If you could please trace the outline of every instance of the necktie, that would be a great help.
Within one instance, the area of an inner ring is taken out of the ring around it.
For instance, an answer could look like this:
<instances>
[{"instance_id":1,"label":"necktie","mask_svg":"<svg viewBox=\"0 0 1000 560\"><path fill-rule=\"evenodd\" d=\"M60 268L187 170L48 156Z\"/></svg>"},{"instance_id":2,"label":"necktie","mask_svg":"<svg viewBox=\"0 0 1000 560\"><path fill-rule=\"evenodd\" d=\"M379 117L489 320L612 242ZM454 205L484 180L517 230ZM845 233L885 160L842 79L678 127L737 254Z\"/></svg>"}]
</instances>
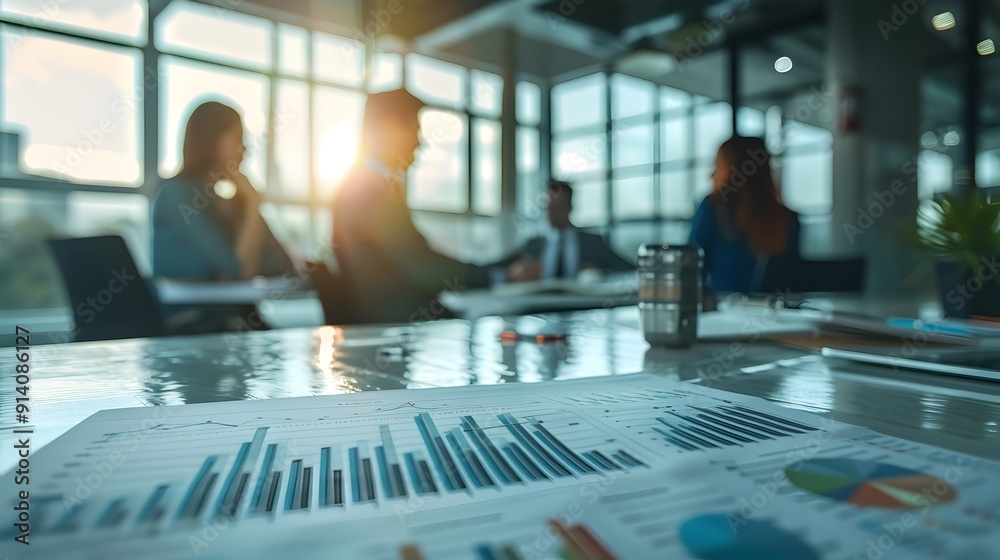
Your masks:
<instances>
[{"instance_id":1,"label":"necktie","mask_svg":"<svg viewBox=\"0 0 1000 560\"><path fill-rule=\"evenodd\" d=\"M560 231L557 236L556 245L556 261L555 278L561 279L565 276L564 255L564 234Z\"/></svg>"}]
</instances>

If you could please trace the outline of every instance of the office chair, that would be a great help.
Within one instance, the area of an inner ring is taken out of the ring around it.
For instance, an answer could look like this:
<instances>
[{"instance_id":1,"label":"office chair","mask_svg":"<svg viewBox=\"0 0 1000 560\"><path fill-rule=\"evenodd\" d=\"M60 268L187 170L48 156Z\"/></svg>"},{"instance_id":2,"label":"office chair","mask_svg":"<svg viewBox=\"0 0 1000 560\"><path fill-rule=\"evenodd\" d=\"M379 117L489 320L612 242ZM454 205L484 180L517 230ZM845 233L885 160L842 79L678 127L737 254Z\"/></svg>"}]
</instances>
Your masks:
<instances>
[{"instance_id":1,"label":"office chair","mask_svg":"<svg viewBox=\"0 0 1000 560\"><path fill-rule=\"evenodd\" d=\"M795 258L780 257L768 260L758 292L771 293L778 291L789 291L795 293L847 292L863 292L867 262L863 258L823 261L814 261Z\"/></svg>"},{"instance_id":2,"label":"office chair","mask_svg":"<svg viewBox=\"0 0 1000 560\"><path fill-rule=\"evenodd\" d=\"M321 303L323 311L325 325L340 325L356 323L357 319L352 303L352 297L350 288L346 282L343 272L336 269L332 270L323 262L311 262L307 264L308 278Z\"/></svg>"},{"instance_id":3,"label":"office chair","mask_svg":"<svg viewBox=\"0 0 1000 560\"><path fill-rule=\"evenodd\" d=\"M89 341L160 336L167 333L156 297L139 273L132 257L123 239L117 235L87 238L50 239L48 245L62 274L71 305L76 328L75 341Z\"/></svg>"}]
</instances>

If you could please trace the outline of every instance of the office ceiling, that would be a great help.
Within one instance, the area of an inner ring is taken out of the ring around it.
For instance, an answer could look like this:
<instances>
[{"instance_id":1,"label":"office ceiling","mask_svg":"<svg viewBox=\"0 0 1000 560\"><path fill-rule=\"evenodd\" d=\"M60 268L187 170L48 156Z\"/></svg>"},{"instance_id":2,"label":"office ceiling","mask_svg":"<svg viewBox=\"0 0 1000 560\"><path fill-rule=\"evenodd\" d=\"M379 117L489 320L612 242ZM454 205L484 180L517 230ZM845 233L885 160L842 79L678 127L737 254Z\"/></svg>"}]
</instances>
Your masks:
<instances>
[{"instance_id":1,"label":"office ceiling","mask_svg":"<svg viewBox=\"0 0 1000 560\"><path fill-rule=\"evenodd\" d=\"M480 7L444 24L416 33L410 37L425 46L499 66L508 57L514 56L520 71L549 79L555 79L620 60L624 56L638 51L665 54L681 60L702 50L711 50L733 36L747 36L795 22L822 17L824 0L725 0L710 2L695 0L479 0ZM453 2L445 0L424 0L425 5L450 6ZM660 70L657 75L639 75L654 82L671 73ZM648 74L656 74L651 67Z\"/></svg>"},{"instance_id":2,"label":"office ceiling","mask_svg":"<svg viewBox=\"0 0 1000 560\"><path fill-rule=\"evenodd\" d=\"M391 35L424 51L435 52L489 70L497 70L510 61L524 75L556 82L610 67L659 83L717 99L728 99L728 52L718 48L733 37L741 40L742 93L749 105L763 107L782 100L782 94L823 82L827 41L823 17L825 0L295 0L247 0L253 4L355 29L368 25L380 35ZM945 62L938 69L928 66L924 85L925 125L931 128L945 122L956 122L962 87L955 65ZM929 61L959 52L965 46L956 40L957 33L935 33L928 28L913 47L921 49ZM985 73L983 122L995 127L1000 119L1000 82L995 71ZM753 72L793 52L797 71L789 75ZM986 0L988 31L1000 33L1000 0ZM950 0L926 0L925 10L952 10L962 22L961 2ZM682 72L653 64L668 57L681 66ZM693 49L707 54L689 57Z\"/></svg>"}]
</instances>

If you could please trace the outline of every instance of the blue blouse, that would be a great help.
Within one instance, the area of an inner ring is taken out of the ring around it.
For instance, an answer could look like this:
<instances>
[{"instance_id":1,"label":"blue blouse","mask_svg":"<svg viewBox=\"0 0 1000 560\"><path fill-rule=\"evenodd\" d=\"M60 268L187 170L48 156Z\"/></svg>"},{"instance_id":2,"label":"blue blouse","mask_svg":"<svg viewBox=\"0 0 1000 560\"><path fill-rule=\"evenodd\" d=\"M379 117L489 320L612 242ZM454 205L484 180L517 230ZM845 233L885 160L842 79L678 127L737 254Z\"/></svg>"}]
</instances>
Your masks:
<instances>
[{"instance_id":1,"label":"blue blouse","mask_svg":"<svg viewBox=\"0 0 1000 560\"><path fill-rule=\"evenodd\" d=\"M696 212L692 222L690 237L690 243L701 247L704 251L703 278L706 288L716 292L733 292L748 293L757 289L763 277L764 269L768 259L754 254L746 240L740 236L729 237L726 231L737 231L734 215L719 212L707 196ZM794 257L798 255L799 231L798 215L790 212L786 256ZM726 229L722 228L721 220L728 220Z\"/></svg>"},{"instance_id":2,"label":"blue blouse","mask_svg":"<svg viewBox=\"0 0 1000 560\"><path fill-rule=\"evenodd\" d=\"M152 275L180 279L208 281L223 279L236 280L241 278L241 265L235 253L235 234L227 232L220 220L220 214L230 213L236 216L240 215L228 200L217 198L211 188L190 179L176 177L161 184L152 201ZM261 275L279 275L292 268L291 260L265 225L265 234L262 240ZM238 221L233 229L238 231Z\"/></svg>"}]
</instances>

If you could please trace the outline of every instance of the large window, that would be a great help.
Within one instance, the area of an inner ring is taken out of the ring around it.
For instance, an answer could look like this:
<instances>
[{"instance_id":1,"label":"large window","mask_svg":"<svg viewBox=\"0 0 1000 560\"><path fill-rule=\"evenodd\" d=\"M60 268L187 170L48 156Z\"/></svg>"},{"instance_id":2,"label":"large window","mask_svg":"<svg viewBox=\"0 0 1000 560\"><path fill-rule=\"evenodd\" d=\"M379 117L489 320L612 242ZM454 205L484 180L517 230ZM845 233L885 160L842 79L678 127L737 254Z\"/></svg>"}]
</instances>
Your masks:
<instances>
[{"instance_id":1,"label":"large window","mask_svg":"<svg viewBox=\"0 0 1000 560\"><path fill-rule=\"evenodd\" d=\"M833 134L827 128L797 121L793 119L784 118L780 122L784 125L773 134L768 134L769 145L774 144L781 147L774 149L775 160L780 170L780 181L784 202L789 208L804 214L827 214L832 208ZM781 141L770 143L771 139L777 135Z\"/></svg>"},{"instance_id":2,"label":"large window","mask_svg":"<svg viewBox=\"0 0 1000 560\"><path fill-rule=\"evenodd\" d=\"M0 310L56 307L66 304L61 279L41 241L48 237L117 234L127 239L141 267L148 259L148 200L136 189L142 185L148 164L143 157L142 101L144 92L141 49L146 41L146 2L138 0L95 0L88 2L38 2L34 0L5 0L0 3L0 128L0 227ZM79 190L37 188L33 185L70 186ZM92 192L101 189L120 192Z\"/></svg>"},{"instance_id":3,"label":"large window","mask_svg":"<svg viewBox=\"0 0 1000 560\"><path fill-rule=\"evenodd\" d=\"M318 22L314 28L237 11L239 3L220 6L186 0L172 0L150 25L145 0L96 0L46 3L35 0L1 0L0 5L0 77L4 93L0 98L0 273L0 308L62 306L61 282L49 260L18 268L4 265L42 254L40 241L51 236L117 233L125 237L141 268L148 271L149 197L159 178L169 178L180 170L182 133L192 109L208 99L232 105L243 117L247 150L243 170L264 195L263 215L284 244L309 256L325 255L331 240L330 200L355 159L367 93L406 87L429 105L421 114L424 144L407 183L411 207L448 217L497 216L502 212L501 118L504 81L497 73L468 68L421 54L367 53L363 43ZM518 126L508 132L517 137L518 182L539 184L540 89L532 83L517 84ZM157 86L158 117L149 130L143 128L153 86ZM155 67L142 56L145 48L158 55ZM145 158L154 143L157 154Z\"/></svg>"},{"instance_id":4,"label":"large window","mask_svg":"<svg viewBox=\"0 0 1000 560\"><path fill-rule=\"evenodd\" d=\"M455 112L424 108L420 116L422 138L416 164L411 168L408 179L408 197L411 208L463 213L468 207L469 201L467 186L467 160L468 126L467 119Z\"/></svg>"},{"instance_id":5,"label":"large window","mask_svg":"<svg viewBox=\"0 0 1000 560\"><path fill-rule=\"evenodd\" d=\"M542 99L541 88L533 82L521 81L516 86L516 167L518 171L517 184L517 213L530 221L539 219L545 203L542 181L540 158L541 139L539 128L542 117Z\"/></svg>"},{"instance_id":6,"label":"large window","mask_svg":"<svg viewBox=\"0 0 1000 560\"><path fill-rule=\"evenodd\" d=\"M419 210L489 216L498 215L501 209L501 129L499 119L502 105L503 80L499 75L479 70L470 70L458 65L417 54L408 54L405 59L405 81L407 89L427 104L420 117L422 130L421 147L414 165L410 168L407 183L407 196L410 207Z\"/></svg>"},{"instance_id":7,"label":"large window","mask_svg":"<svg viewBox=\"0 0 1000 560\"><path fill-rule=\"evenodd\" d=\"M85 2L70 2L66 1L42 2L35 0L4 0L0 5L0 17L36 28L46 28L71 32L86 36L108 39L136 45L142 45L146 39L146 24L147 6L145 0L89 0Z\"/></svg>"},{"instance_id":8,"label":"large window","mask_svg":"<svg viewBox=\"0 0 1000 560\"><path fill-rule=\"evenodd\" d=\"M196 106L208 100L219 101L235 108L242 115L247 151L242 169L257 187L264 187L267 174L267 158L269 94L269 80L263 75L164 55L160 62L160 90L161 96L159 133L160 159L158 170L161 177L171 177L179 171L182 162L180 156L185 126L192 111Z\"/></svg>"},{"instance_id":9,"label":"large window","mask_svg":"<svg viewBox=\"0 0 1000 560\"><path fill-rule=\"evenodd\" d=\"M607 90L606 74L599 73L558 84L551 89L552 166L554 178L572 181L574 185L574 206L571 220L580 227L604 225L608 220L608 179Z\"/></svg>"},{"instance_id":10,"label":"large window","mask_svg":"<svg viewBox=\"0 0 1000 560\"><path fill-rule=\"evenodd\" d=\"M992 48L992 54L985 54L980 57L981 73L984 79L979 116L980 128L977 148L976 171L977 184L982 187L1000 190L1000 53L996 52L996 47L1000 42L1000 3L993 1L987 11L988 17L984 19L984 37L991 37L991 43L984 43L982 49L983 53L990 53ZM994 199L1000 198L994 194Z\"/></svg>"},{"instance_id":11,"label":"large window","mask_svg":"<svg viewBox=\"0 0 1000 560\"><path fill-rule=\"evenodd\" d=\"M783 200L788 207L804 215L820 216L830 214L833 202L833 138L835 97L826 85L827 33L824 23L808 23L789 30L766 35L740 46L738 60L740 107L736 117L740 135L765 137L775 168L775 177L780 185Z\"/></svg>"},{"instance_id":12,"label":"large window","mask_svg":"<svg viewBox=\"0 0 1000 560\"><path fill-rule=\"evenodd\" d=\"M559 84L552 89L553 137L552 152L554 176L575 184L573 221L578 227L603 226L610 223L664 219L688 219L693 214L696 202L707 194L711 186L710 176L718 145L732 134L732 110L729 104L625 75L599 73Z\"/></svg>"},{"instance_id":13,"label":"large window","mask_svg":"<svg viewBox=\"0 0 1000 560\"><path fill-rule=\"evenodd\" d=\"M969 184L971 167L974 162L975 186L990 190L993 202L1000 200L1000 54L994 51L1000 40L1000 1L990 0L977 4L982 11L975 15L958 15L954 26L946 30L931 32L928 39L934 46L924 63L921 79L921 148L919 174L920 196L925 198ZM976 65L979 76L978 92L967 86L968 74ZM975 36L978 45L970 46L967 41L970 34ZM978 116L972 123L967 119L972 115ZM968 107L978 102L978 107Z\"/></svg>"},{"instance_id":14,"label":"large window","mask_svg":"<svg viewBox=\"0 0 1000 560\"><path fill-rule=\"evenodd\" d=\"M156 45L160 50L267 71L273 67L272 50L273 25L267 20L234 12L226 11L207 5L181 0L175 0L169 4L156 20Z\"/></svg>"},{"instance_id":15,"label":"large window","mask_svg":"<svg viewBox=\"0 0 1000 560\"><path fill-rule=\"evenodd\" d=\"M138 85L141 72L140 50L130 47L79 40L34 30L3 26L0 30L0 38L4 45L0 66L3 70L3 89L0 129L19 146L18 164L7 171L9 175L44 177L76 182L137 186L142 183L141 130L137 100L141 95Z\"/></svg>"}]
</instances>

